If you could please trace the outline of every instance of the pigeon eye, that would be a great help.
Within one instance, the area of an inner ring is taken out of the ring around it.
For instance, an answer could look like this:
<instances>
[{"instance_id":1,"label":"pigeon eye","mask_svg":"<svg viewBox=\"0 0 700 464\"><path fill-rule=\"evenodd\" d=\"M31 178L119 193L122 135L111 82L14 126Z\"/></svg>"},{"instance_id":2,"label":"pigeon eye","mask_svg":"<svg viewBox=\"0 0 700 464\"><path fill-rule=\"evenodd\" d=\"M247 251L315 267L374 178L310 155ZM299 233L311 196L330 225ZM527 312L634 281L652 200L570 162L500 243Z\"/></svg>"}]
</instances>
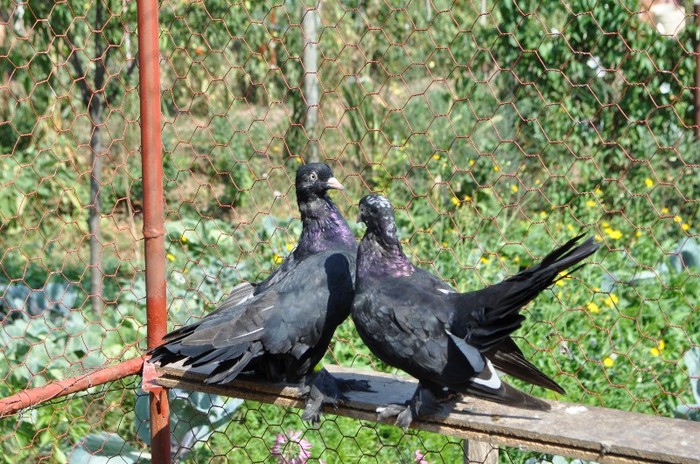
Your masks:
<instances>
[{"instance_id":1,"label":"pigeon eye","mask_svg":"<svg viewBox=\"0 0 700 464\"><path fill-rule=\"evenodd\" d=\"M318 179L318 175L314 172L310 173L309 177L311 181L316 181Z\"/></svg>"}]
</instances>

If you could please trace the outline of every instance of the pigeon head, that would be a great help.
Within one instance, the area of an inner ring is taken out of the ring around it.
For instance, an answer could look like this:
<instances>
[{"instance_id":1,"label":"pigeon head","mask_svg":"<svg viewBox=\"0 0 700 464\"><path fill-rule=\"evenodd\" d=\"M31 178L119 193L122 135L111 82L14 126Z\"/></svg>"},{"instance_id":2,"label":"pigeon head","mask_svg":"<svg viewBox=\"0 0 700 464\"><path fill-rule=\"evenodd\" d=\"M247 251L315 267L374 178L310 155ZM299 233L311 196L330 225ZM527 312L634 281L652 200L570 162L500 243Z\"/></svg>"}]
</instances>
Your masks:
<instances>
[{"instance_id":1,"label":"pigeon head","mask_svg":"<svg viewBox=\"0 0 700 464\"><path fill-rule=\"evenodd\" d=\"M340 248L352 250L356 250L356 244L354 236L347 223L339 210L327 194L330 189L344 190L342 184L334 177L331 169L326 163L311 163L299 167L296 176L296 187L297 201L303 225L302 232L298 246L294 253L298 259L311 254L334 248Z\"/></svg>"},{"instance_id":2,"label":"pigeon head","mask_svg":"<svg viewBox=\"0 0 700 464\"><path fill-rule=\"evenodd\" d=\"M326 163L311 163L300 167L297 171L295 186L296 186L297 197L299 201L316 198L324 197L329 189L345 190L342 184L334 177L331 169Z\"/></svg>"},{"instance_id":3,"label":"pigeon head","mask_svg":"<svg viewBox=\"0 0 700 464\"><path fill-rule=\"evenodd\" d=\"M358 220L366 224L367 230L380 236L387 236L396 237L396 228L394 216L394 211L392 206L388 199L380 195L374 194L365 196L361 199L359 204L360 214Z\"/></svg>"}]
</instances>

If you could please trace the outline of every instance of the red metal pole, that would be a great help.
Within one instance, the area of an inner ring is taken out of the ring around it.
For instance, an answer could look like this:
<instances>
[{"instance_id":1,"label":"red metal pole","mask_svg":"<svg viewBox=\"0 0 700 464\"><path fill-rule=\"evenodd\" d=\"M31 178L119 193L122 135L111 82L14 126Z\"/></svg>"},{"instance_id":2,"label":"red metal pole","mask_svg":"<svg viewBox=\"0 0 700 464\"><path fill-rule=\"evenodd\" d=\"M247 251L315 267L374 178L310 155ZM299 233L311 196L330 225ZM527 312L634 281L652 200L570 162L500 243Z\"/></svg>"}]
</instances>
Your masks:
<instances>
[{"instance_id":1,"label":"red metal pole","mask_svg":"<svg viewBox=\"0 0 700 464\"><path fill-rule=\"evenodd\" d=\"M143 187L144 195L144 230L147 306L147 344L150 349L160 344L167 330L165 263L163 175L162 166L161 111L159 68L159 55L158 0L138 0L137 7L138 11L139 75ZM167 390L161 388L150 393L150 424L152 463L167 464L171 463L170 444L169 407Z\"/></svg>"},{"instance_id":2,"label":"red metal pole","mask_svg":"<svg viewBox=\"0 0 700 464\"><path fill-rule=\"evenodd\" d=\"M697 139L700 140L700 40L697 40L695 47L695 57L696 59L694 99L695 113L695 134ZM700 27L700 0L694 0L694 10L695 22L698 27Z\"/></svg>"},{"instance_id":3,"label":"red metal pole","mask_svg":"<svg viewBox=\"0 0 700 464\"><path fill-rule=\"evenodd\" d=\"M111 366L103 368L78 376L55 382L39 387L25 390L6 398L0 399L0 417L11 415L22 409L34 406L47 401L99 385L118 380L131 375L139 374L142 368L144 359L139 357Z\"/></svg>"}]
</instances>

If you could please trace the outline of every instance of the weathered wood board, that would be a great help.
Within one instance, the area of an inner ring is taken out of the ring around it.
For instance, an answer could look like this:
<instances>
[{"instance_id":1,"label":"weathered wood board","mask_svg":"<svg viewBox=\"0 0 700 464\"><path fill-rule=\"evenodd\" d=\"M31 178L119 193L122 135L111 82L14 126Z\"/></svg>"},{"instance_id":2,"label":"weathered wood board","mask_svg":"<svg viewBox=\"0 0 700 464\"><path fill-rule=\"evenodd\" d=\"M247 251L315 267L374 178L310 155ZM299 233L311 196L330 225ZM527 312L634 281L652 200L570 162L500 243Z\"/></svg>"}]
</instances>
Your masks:
<instances>
[{"instance_id":1,"label":"weathered wood board","mask_svg":"<svg viewBox=\"0 0 700 464\"><path fill-rule=\"evenodd\" d=\"M700 464L700 423L696 422L561 402L551 401L552 410L548 412L525 411L465 396L462 400L445 403L438 414L413 422L412 427L466 439L541 452L570 456L602 463L650 463ZM348 395L349 401L325 412L370 421L377 421L376 408L389 403L402 403L410 398L415 388L415 380L405 377L337 366L326 366L330 372L343 378L368 380L374 392L354 392ZM157 368L159 376L153 383L166 387L209 392L290 407L303 407L297 386L246 380L238 380L224 387L204 384L201 376L179 368Z\"/></svg>"}]
</instances>

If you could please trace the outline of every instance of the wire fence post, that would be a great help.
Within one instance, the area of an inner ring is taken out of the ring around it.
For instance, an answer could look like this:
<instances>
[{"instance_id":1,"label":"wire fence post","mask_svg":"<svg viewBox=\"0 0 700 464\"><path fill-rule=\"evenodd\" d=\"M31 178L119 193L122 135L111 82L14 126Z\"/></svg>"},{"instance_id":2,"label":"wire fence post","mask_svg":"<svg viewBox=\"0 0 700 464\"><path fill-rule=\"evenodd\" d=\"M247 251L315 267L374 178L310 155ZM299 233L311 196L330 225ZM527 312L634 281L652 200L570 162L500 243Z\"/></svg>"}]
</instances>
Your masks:
<instances>
[{"instance_id":1,"label":"wire fence post","mask_svg":"<svg viewBox=\"0 0 700 464\"><path fill-rule=\"evenodd\" d=\"M143 180L144 202L144 231L147 305L147 344L150 349L160 344L167 331L165 264L163 186L162 155L158 34L158 0L138 0L139 77ZM169 406L167 390L150 392L150 424L152 455L153 462L162 463L171 463L170 448Z\"/></svg>"}]
</instances>

